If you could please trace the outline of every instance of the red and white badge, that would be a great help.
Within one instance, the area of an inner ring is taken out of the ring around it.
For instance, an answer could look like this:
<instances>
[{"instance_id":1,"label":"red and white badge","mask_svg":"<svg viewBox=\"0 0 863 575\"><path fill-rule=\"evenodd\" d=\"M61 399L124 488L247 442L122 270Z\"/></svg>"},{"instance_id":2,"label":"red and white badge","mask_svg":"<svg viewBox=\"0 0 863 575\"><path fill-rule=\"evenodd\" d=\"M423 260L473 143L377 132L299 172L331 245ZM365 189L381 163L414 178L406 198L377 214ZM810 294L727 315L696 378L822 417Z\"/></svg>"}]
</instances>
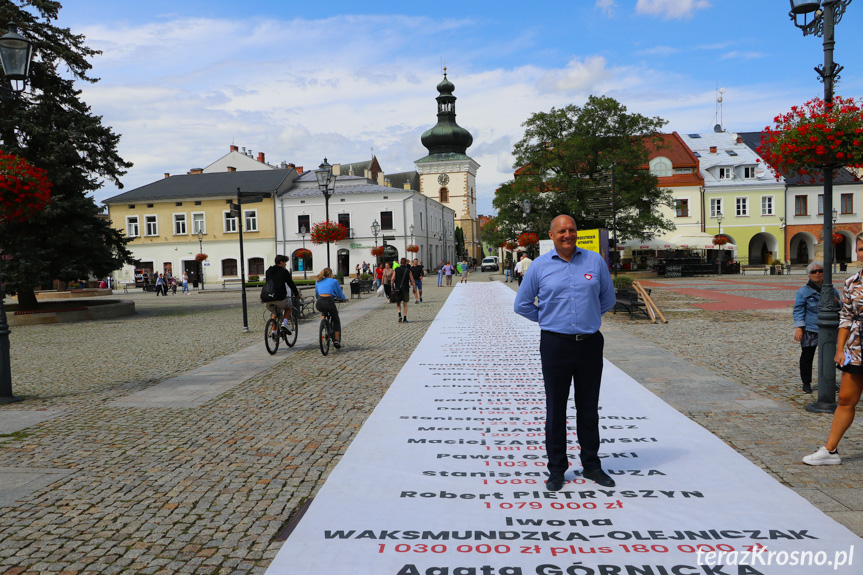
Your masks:
<instances>
[{"instance_id":1,"label":"red and white badge","mask_svg":"<svg viewBox=\"0 0 863 575\"><path fill-rule=\"evenodd\" d=\"M593 279L593 275L591 274L584 274L584 278L587 280L591 280Z\"/></svg>"}]
</instances>

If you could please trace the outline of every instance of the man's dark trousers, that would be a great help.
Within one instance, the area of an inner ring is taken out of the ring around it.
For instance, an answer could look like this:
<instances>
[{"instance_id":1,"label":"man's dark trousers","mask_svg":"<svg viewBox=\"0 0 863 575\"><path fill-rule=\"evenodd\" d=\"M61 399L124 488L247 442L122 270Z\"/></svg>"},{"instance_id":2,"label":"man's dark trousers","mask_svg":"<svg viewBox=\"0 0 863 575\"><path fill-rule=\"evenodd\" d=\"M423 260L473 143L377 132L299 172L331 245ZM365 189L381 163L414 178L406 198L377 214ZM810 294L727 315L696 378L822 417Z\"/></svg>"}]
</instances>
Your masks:
<instances>
[{"instance_id":1,"label":"man's dark trousers","mask_svg":"<svg viewBox=\"0 0 863 575\"><path fill-rule=\"evenodd\" d=\"M546 445L549 473L566 472L568 468L567 447L567 427L566 412L570 386L574 383L574 391L576 411L576 429L581 461L584 472L600 469L601 465L598 455L600 441L598 423L598 404L603 363L602 354L605 340L599 331L580 342L543 331L541 335L540 351L546 396Z\"/></svg>"}]
</instances>

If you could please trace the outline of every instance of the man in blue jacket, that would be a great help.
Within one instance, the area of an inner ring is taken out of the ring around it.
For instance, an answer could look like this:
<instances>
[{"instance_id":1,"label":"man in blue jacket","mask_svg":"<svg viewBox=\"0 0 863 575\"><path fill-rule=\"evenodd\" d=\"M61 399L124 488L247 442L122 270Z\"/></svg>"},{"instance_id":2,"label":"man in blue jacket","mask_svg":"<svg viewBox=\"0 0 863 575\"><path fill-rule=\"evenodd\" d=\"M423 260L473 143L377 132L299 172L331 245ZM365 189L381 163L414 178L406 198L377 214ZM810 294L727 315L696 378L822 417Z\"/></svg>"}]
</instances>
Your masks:
<instances>
[{"instance_id":1,"label":"man in blue jacket","mask_svg":"<svg viewBox=\"0 0 863 575\"><path fill-rule=\"evenodd\" d=\"M602 469L598 453L600 443L598 405L603 364L603 335L599 332L602 315L613 308L616 302L612 280L604 259L597 253L577 247L577 232L575 220L567 215L560 215L552 221L549 235L554 243L554 249L538 258L530 266L519 288L514 305L514 312L538 323L541 329L540 352L546 397L546 446L549 477L545 488L551 491L561 490L568 467L566 405L571 384L575 389L576 427L583 476L609 488L616 484Z\"/></svg>"}]
</instances>

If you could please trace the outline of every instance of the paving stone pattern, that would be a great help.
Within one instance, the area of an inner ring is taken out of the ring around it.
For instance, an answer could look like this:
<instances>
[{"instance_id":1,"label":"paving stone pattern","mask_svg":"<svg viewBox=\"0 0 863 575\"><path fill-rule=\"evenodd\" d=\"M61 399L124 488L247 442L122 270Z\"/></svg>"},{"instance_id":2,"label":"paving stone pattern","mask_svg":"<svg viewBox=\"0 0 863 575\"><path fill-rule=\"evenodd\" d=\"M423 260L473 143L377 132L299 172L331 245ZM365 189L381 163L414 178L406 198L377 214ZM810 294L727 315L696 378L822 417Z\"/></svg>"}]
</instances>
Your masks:
<instances>
[{"instance_id":1,"label":"paving stone pattern","mask_svg":"<svg viewBox=\"0 0 863 575\"><path fill-rule=\"evenodd\" d=\"M133 293L139 315L111 321L14 328L12 338L14 390L27 401L0 407L0 420L17 416L23 430L0 436L0 471L21 478L10 501L0 497L0 574L68 573L263 573L281 545L273 539L294 511L314 495L424 334L452 288L437 288L429 278L421 305L410 304L410 324L398 324L393 306L381 305L344 329L345 348L323 358L317 349L279 350L285 359L202 405L188 408L123 407L115 401L247 347L250 353L261 353L262 312L258 304L249 305L250 334L242 334L239 294L215 292L165 298ZM791 339L790 310L706 311L694 306L711 300L675 292L675 282L667 280L653 284L653 296L671 321L659 326L621 314L607 317L607 356L627 372L776 477L861 535L863 501L857 489L863 465L860 427L855 424L841 447L845 464L830 468L809 468L799 463L800 457L824 441L831 416L806 413L801 406L812 398L799 393L796 364L799 348ZM742 279L751 287L773 281L781 292L802 283L800 277ZM714 282L689 280L678 285L697 289ZM723 280L722 290L742 290L747 287ZM477 274L470 280L488 282L491 274ZM301 324L301 331L314 328L314 321Z\"/></svg>"}]
</instances>

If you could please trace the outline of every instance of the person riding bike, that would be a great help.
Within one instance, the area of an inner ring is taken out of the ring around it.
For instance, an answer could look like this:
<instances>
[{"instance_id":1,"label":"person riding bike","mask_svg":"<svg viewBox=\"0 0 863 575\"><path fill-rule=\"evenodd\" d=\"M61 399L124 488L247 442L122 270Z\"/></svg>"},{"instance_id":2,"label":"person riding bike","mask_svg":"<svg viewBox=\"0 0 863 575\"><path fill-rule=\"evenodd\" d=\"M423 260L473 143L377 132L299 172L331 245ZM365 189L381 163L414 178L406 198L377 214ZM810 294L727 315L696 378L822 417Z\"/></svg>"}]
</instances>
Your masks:
<instances>
[{"instance_id":1,"label":"person riding bike","mask_svg":"<svg viewBox=\"0 0 863 575\"><path fill-rule=\"evenodd\" d=\"M293 298L299 298L299 292L292 278L292 274L287 268L288 257L283 255L276 255L275 264L267 269L265 273L265 283L261 293L261 301L271 313L271 317L275 320L280 313L283 317L282 328L289 336L291 333L289 319L289 314L285 311L293 308L292 303L288 298L288 288Z\"/></svg>"},{"instance_id":2,"label":"person riding bike","mask_svg":"<svg viewBox=\"0 0 863 575\"><path fill-rule=\"evenodd\" d=\"M333 271L329 268L324 268L316 278L315 290L316 300L316 309L323 314L321 319L325 319L325 314L329 314L333 320L334 342L334 347L338 350L341 346L341 329L338 311L336 304L336 300L344 301L346 298L338 281L333 278Z\"/></svg>"}]
</instances>

